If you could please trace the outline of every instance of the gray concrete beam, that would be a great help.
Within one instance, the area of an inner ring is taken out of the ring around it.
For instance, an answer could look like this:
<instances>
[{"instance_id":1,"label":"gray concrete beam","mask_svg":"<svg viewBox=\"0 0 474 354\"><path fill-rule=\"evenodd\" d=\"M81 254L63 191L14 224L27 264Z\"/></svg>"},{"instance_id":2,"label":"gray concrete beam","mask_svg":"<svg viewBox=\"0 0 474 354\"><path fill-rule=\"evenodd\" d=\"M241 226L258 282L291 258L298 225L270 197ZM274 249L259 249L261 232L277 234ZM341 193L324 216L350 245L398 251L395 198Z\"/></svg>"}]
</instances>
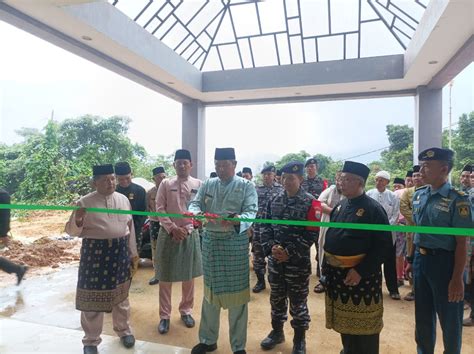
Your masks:
<instances>
[{"instance_id":1,"label":"gray concrete beam","mask_svg":"<svg viewBox=\"0 0 474 354\"><path fill-rule=\"evenodd\" d=\"M473 34L459 50L450 60L432 79L427 85L429 89L435 89L442 88L446 85L452 80L463 70L474 61L474 36Z\"/></svg>"},{"instance_id":2,"label":"gray concrete beam","mask_svg":"<svg viewBox=\"0 0 474 354\"><path fill-rule=\"evenodd\" d=\"M304 86L348 83L398 79L403 79L404 71L404 56L400 54L387 56L311 63L231 70L206 72L202 72L202 92L246 90Z\"/></svg>"},{"instance_id":3,"label":"gray concrete beam","mask_svg":"<svg viewBox=\"0 0 474 354\"><path fill-rule=\"evenodd\" d=\"M0 20L4 21L31 34L79 56L116 73L177 101L182 102L190 102L192 99L147 75L142 72L131 67L81 42L23 13L0 1Z\"/></svg>"}]
</instances>

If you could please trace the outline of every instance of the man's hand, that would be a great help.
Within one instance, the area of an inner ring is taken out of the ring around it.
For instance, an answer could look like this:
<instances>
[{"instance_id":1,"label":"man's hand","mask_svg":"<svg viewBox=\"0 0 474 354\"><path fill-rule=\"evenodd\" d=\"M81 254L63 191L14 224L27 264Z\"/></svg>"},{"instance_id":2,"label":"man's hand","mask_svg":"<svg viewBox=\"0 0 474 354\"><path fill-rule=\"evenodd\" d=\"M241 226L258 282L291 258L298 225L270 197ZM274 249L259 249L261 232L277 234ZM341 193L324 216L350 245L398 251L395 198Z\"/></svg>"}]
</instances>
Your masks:
<instances>
[{"instance_id":1,"label":"man's hand","mask_svg":"<svg viewBox=\"0 0 474 354\"><path fill-rule=\"evenodd\" d=\"M283 247L279 245L276 245L272 247L272 257L276 259L278 263L282 263L288 261L289 257L288 253L286 251Z\"/></svg>"},{"instance_id":2,"label":"man's hand","mask_svg":"<svg viewBox=\"0 0 474 354\"><path fill-rule=\"evenodd\" d=\"M344 280L344 284L347 286L357 286L359 283L361 279L361 277L357 271L353 268L351 268L348 272L345 279Z\"/></svg>"},{"instance_id":3,"label":"man's hand","mask_svg":"<svg viewBox=\"0 0 474 354\"><path fill-rule=\"evenodd\" d=\"M408 279L413 279L413 267L411 263L407 263L406 267L405 268L405 274L407 275Z\"/></svg>"},{"instance_id":4,"label":"man's hand","mask_svg":"<svg viewBox=\"0 0 474 354\"><path fill-rule=\"evenodd\" d=\"M173 241L177 242L181 242L182 241L186 238L188 234L187 229L181 227L177 227L172 230L172 237Z\"/></svg>"},{"instance_id":5,"label":"man's hand","mask_svg":"<svg viewBox=\"0 0 474 354\"><path fill-rule=\"evenodd\" d=\"M75 213L75 222L77 227L81 227L83 226L84 218L86 214L86 208L82 207L81 208L76 210Z\"/></svg>"},{"instance_id":6,"label":"man's hand","mask_svg":"<svg viewBox=\"0 0 474 354\"><path fill-rule=\"evenodd\" d=\"M451 279L448 286L448 302L458 302L463 301L464 297L464 285L463 280L461 277L457 277Z\"/></svg>"}]
</instances>

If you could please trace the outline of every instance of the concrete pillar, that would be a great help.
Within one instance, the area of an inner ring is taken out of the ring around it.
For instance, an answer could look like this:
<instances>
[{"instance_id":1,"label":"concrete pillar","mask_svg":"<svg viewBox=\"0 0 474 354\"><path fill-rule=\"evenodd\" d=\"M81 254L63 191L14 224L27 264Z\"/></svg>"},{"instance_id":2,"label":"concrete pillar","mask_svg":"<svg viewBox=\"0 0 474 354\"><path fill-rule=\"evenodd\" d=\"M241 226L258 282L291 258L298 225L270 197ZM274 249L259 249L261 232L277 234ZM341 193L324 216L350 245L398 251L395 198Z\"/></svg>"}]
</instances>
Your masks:
<instances>
[{"instance_id":1,"label":"concrete pillar","mask_svg":"<svg viewBox=\"0 0 474 354\"><path fill-rule=\"evenodd\" d=\"M193 162L193 168L191 175L203 180L205 177L205 106L199 101L194 101L190 103L182 103L182 147L190 151Z\"/></svg>"},{"instance_id":2,"label":"concrete pillar","mask_svg":"<svg viewBox=\"0 0 474 354\"><path fill-rule=\"evenodd\" d=\"M418 162L418 153L430 147L441 147L442 141L442 89L429 89L425 86L419 86L416 91L417 91L415 99L415 115L414 138L414 163Z\"/></svg>"}]
</instances>

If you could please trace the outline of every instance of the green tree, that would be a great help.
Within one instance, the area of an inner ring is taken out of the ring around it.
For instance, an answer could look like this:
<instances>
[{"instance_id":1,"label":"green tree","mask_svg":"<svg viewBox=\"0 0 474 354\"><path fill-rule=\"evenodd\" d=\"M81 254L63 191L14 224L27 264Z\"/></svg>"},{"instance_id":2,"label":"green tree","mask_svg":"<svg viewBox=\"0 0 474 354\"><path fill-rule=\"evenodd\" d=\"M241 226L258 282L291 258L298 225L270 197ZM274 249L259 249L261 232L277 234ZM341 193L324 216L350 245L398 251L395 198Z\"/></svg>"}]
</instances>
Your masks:
<instances>
[{"instance_id":1,"label":"green tree","mask_svg":"<svg viewBox=\"0 0 474 354\"><path fill-rule=\"evenodd\" d=\"M54 203L63 203L69 201L70 197L67 189L66 180L66 175L68 170L66 161L60 152L60 146L57 123L51 120L46 124L44 136L38 135L31 135L23 152L23 158L25 169L25 173L24 178L19 186L18 197L24 200L49 202Z\"/></svg>"},{"instance_id":2,"label":"green tree","mask_svg":"<svg viewBox=\"0 0 474 354\"><path fill-rule=\"evenodd\" d=\"M381 156L381 169L389 171L393 177L399 177L404 178L406 172L412 168L413 162L413 128L408 127L408 125L387 125L386 130L390 146L387 150L382 151Z\"/></svg>"}]
</instances>

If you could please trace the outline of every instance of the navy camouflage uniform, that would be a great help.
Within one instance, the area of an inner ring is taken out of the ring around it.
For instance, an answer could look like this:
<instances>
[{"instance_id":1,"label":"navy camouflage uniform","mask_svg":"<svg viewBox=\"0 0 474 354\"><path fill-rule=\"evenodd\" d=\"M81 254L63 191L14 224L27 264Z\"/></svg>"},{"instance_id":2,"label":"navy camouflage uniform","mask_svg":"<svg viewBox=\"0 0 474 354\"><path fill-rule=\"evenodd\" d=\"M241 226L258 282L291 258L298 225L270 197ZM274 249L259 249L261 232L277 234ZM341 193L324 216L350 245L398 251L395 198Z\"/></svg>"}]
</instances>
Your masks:
<instances>
[{"instance_id":1,"label":"navy camouflage uniform","mask_svg":"<svg viewBox=\"0 0 474 354\"><path fill-rule=\"evenodd\" d=\"M253 266L254 270L257 275L264 275L266 271L266 262L261 243L261 233L262 233L264 224L253 223L253 228L252 247L253 259ZM270 187L263 185L256 187L257 194L258 198L258 210L257 214L256 219L262 218L266 208L267 204L277 195L283 191L283 187L279 183L274 182Z\"/></svg>"},{"instance_id":2,"label":"navy camouflage uniform","mask_svg":"<svg viewBox=\"0 0 474 354\"><path fill-rule=\"evenodd\" d=\"M287 320L288 298L290 303L290 313L292 317L291 326L295 329L308 329L310 320L307 304L307 298L309 291L309 279L311 271L310 249L316 238L316 232L300 226L263 224L261 238L262 246L264 253L268 258L268 268L269 274L268 279L271 286L271 293L270 297L272 324L275 328L279 323L283 324ZM307 220L308 212L312 205L313 197L300 188L297 194L289 198L285 190L281 191L268 205L264 217L265 219L286 220ZM287 262L279 263L271 256L274 245L279 245L287 251L289 258Z\"/></svg>"},{"instance_id":3,"label":"navy camouflage uniform","mask_svg":"<svg viewBox=\"0 0 474 354\"><path fill-rule=\"evenodd\" d=\"M448 288L453 272L455 261L456 237L451 235L423 234L416 233L414 241L416 248L413 264L413 269L415 289L415 316L416 328L415 337L417 344L418 353L433 353L436 339L436 313L438 315L443 334L445 353L461 353L463 310L463 302L448 302ZM413 218L416 226L426 226L472 228L472 223L470 205L467 195L451 186L448 181L437 190L433 190L430 185L417 189L413 197ZM452 161L453 151L445 149L433 148L423 151L419 156L419 160L437 160Z\"/></svg>"}]
</instances>

